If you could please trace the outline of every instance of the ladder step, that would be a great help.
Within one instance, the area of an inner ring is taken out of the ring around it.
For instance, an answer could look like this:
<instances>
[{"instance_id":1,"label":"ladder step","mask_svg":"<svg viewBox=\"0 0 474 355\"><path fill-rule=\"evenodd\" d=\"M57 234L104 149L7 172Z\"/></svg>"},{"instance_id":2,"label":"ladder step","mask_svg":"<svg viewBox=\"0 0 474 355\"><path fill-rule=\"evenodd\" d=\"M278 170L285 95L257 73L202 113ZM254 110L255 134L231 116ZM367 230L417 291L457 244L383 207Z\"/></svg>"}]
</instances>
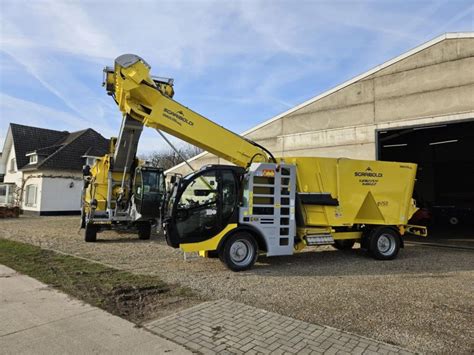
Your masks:
<instances>
[{"instance_id":1,"label":"ladder step","mask_svg":"<svg viewBox=\"0 0 474 355\"><path fill-rule=\"evenodd\" d=\"M311 246L316 245L324 245L331 244L335 243L333 237L329 234L321 234L317 235L307 235L306 238L307 245Z\"/></svg>"}]
</instances>

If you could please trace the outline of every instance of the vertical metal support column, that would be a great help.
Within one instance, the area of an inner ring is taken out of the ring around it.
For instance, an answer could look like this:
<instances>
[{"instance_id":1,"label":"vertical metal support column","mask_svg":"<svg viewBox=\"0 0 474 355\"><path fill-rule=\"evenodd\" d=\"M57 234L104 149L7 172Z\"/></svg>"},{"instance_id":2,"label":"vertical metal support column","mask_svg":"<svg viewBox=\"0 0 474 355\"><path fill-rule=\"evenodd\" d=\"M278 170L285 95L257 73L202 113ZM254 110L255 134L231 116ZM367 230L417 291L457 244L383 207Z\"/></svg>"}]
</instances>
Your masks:
<instances>
[{"instance_id":1,"label":"vertical metal support column","mask_svg":"<svg viewBox=\"0 0 474 355\"><path fill-rule=\"evenodd\" d=\"M112 173L109 169L108 176L108 181L107 200L107 209L108 217L110 220L113 216L112 215L111 201L112 197L112 188L113 180Z\"/></svg>"}]
</instances>

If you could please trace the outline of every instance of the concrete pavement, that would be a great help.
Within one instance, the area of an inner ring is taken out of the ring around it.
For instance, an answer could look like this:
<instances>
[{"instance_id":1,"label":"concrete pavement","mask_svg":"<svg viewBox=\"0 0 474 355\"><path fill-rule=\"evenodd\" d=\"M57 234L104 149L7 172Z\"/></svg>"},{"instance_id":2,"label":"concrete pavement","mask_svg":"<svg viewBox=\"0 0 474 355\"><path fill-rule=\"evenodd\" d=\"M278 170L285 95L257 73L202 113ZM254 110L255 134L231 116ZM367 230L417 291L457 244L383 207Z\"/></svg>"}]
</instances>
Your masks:
<instances>
[{"instance_id":1,"label":"concrete pavement","mask_svg":"<svg viewBox=\"0 0 474 355\"><path fill-rule=\"evenodd\" d=\"M414 353L406 349L329 327L305 322L289 317L232 301L223 299L215 301L205 302L172 315L151 322L143 326L150 330L190 349L205 355L222 354L316 354L355 354L374 355L381 354L408 355Z\"/></svg>"},{"instance_id":2,"label":"concrete pavement","mask_svg":"<svg viewBox=\"0 0 474 355\"><path fill-rule=\"evenodd\" d=\"M191 354L191 352L182 347L144 329L136 328L134 324L116 316L72 298L28 276L22 275L0 264L0 354L59 354L110 353L117 354L142 353Z\"/></svg>"},{"instance_id":3,"label":"concrete pavement","mask_svg":"<svg viewBox=\"0 0 474 355\"><path fill-rule=\"evenodd\" d=\"M30 277L22 275L0 264L0 354L149 354L189 354L193 352L199 354L347 354L413 354L408 350L329 327L309 323L228 300L205 302L167 317L150 322L139 329L132 323L70 297Z\"/></svg>"}]
</instances>

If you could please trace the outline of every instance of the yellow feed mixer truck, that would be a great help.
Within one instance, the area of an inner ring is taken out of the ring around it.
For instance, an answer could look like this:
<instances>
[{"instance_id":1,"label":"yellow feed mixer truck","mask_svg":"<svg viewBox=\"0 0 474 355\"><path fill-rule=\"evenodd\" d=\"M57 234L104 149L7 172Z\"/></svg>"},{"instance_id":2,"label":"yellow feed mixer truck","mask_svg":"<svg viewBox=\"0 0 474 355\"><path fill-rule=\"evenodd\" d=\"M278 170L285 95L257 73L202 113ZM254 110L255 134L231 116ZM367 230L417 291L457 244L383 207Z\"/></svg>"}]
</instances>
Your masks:
<instances>
[{"instance_id":1,"label":"yellow feed mixer truck","mask_svg":"<svg viewBox=\"0 0 474 355\"><path fill-rule=\"evenodd\" d=\"M357 241L376 259L394 259L403 245L403 235L408 232L420 235L427 235L424 227L408 225L408 221L417 209L412 196L417 168L415 164L405 163L310 157L275 157L266 149L258 144L227 130L172 99L172 92L150 75L150 66L141 58L135 55L127 54L116 58L114 68L104 68L107 93L113 96L125 119L168 133L229 161L236 165L208 165L175 182L167 201L163 223L167 243L186 252L198 252L203 257L218 256L230 270L239 271L251 268L261 252L269 256L290 255L308 246L330 244L339 249L350 249Z\"/></svg>"}]
</instances>

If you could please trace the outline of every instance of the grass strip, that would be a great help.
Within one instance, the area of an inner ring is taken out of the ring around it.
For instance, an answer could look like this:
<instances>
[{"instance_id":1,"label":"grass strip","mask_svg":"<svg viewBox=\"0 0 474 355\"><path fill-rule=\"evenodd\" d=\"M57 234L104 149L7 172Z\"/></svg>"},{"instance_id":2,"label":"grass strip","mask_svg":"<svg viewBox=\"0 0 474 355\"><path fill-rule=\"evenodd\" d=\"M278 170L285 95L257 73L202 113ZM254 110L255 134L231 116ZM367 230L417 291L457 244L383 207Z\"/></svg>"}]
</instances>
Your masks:
<instances>
[{"instance_id":1,"label":"grass strip","mask_svg":"<svg viewBox=\"0 0 474 355\"><path fill-rule=\"evenodd\" d=\"M28 244L4 239L0 239L0 263L11 268L56 288L74 297L112 313L138 323L148 319L155 308L167 298L185 297L192 297L192 292L185 288L165 283L156 276L135 274L105 266L101 264L47 250Z\"/></svg>"}]
</instances>

